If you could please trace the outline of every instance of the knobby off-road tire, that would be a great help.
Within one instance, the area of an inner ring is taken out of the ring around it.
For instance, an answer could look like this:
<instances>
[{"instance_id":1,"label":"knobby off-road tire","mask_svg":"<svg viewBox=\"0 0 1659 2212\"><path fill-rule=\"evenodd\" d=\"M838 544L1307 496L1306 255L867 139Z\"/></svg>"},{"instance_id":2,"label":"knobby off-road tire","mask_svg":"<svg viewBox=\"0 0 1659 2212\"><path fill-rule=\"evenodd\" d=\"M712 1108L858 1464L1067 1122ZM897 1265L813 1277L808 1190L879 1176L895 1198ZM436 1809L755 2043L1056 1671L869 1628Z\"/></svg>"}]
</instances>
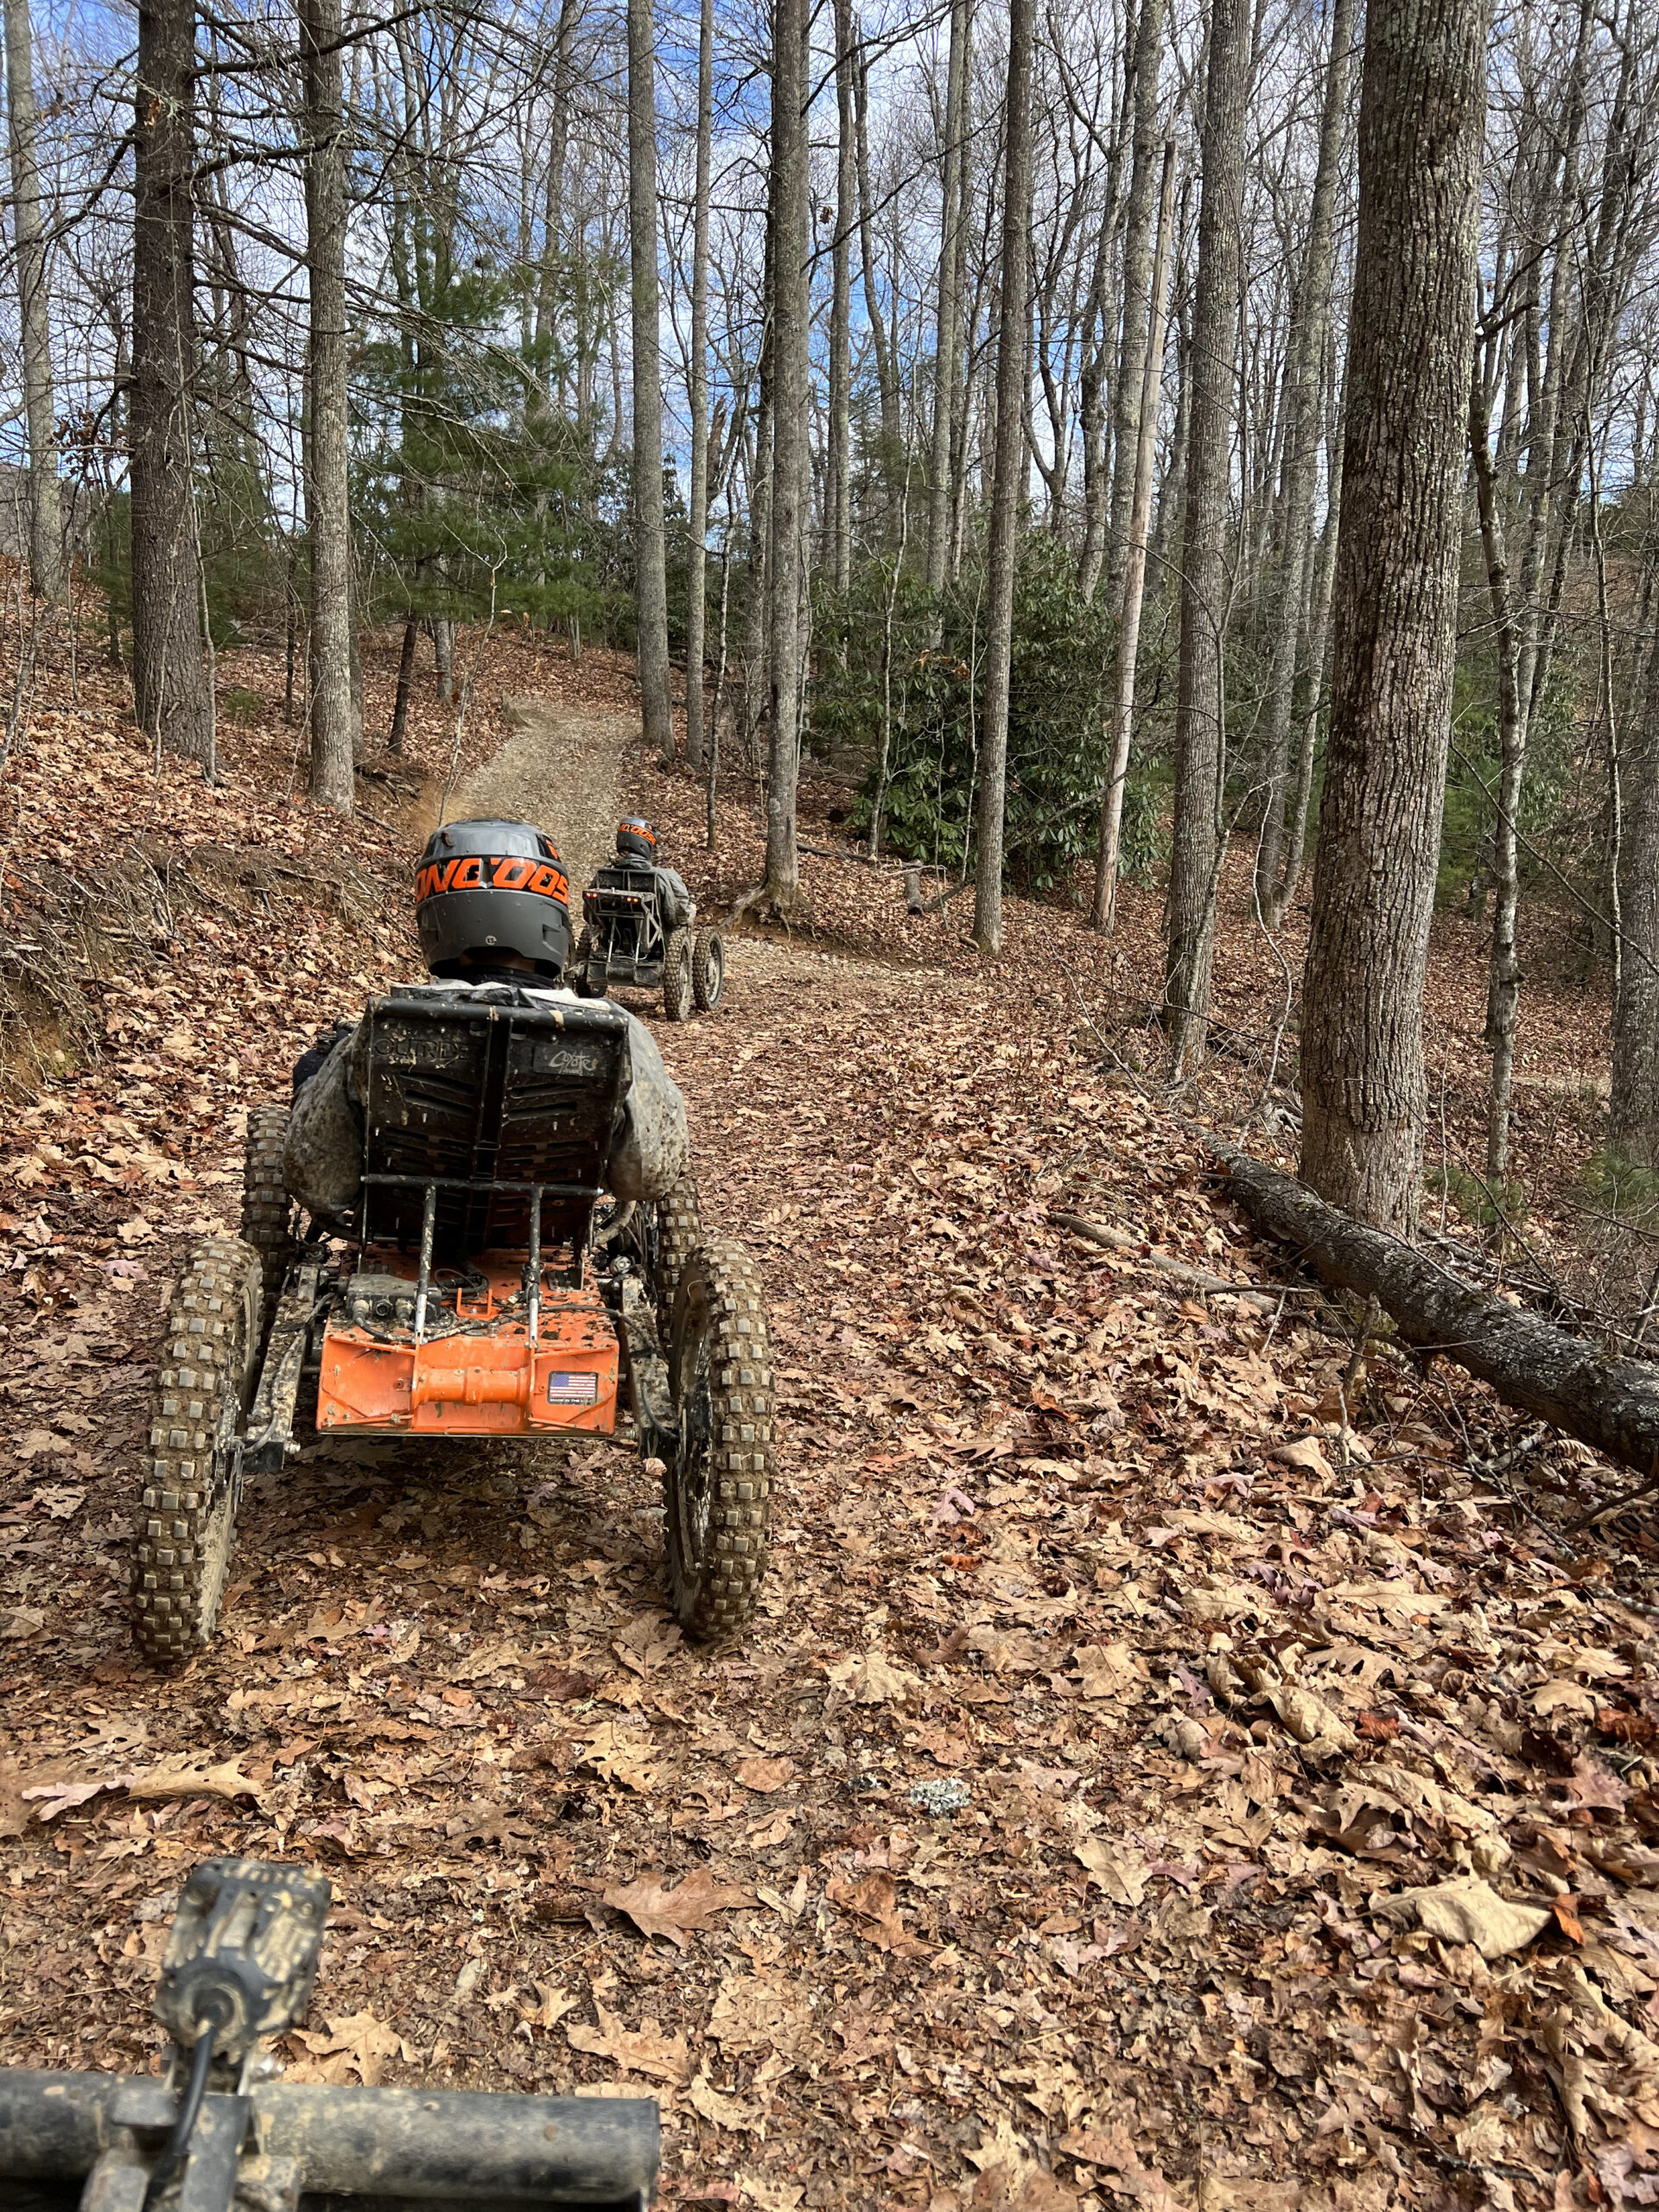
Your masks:
<instances>
[{"instance_id":1,"label":"knobby off-road tire","mask_svg":"<svg viewBox=\"0 0 1659 2212\"><path fill-rule=\"evenodd\" d=\"M670 1342L678 1288L686 1267L703 1239L699 1193L694 1173L688 1169L666 1198L656 1203L656 1247L655 1275L652 1288L659 1319L659 1334L665 1348Z\"/></svg>"},{"instance_id":2,"label":"knobby off-road tire","mask_svg":"<svg viewBox=\"0 0 1659 2212\"><path fill-rule=\"evenodd\" d=\"M753 1614L764 1571L772 1465L772 1385L768 1334L758 1266L741 1244L717 1239L699 1248L684 1271L676 1299L671 1354L671 1384L677 1425L677 1446L664 1472L665 1565L671 1605L683 1629L710 1641L738 1630Z\"/></svg>"},{"instance_id":3,"label":"knobby off-road tire","mask_svg":"<svg viewBox=\"0 0 1659 2212\"><path fill-rule=\"evenodd\" d=\"M264 1317L268 1322L274 1312L281 1288L297 1249L291 1230L293 1206L283 1175L283 1150L289 1115L286 1106L275 1103L253 1106L248 1116L240 1229L241 1239L260 1256Z\"/></svg>"},{"instance_id":4,"label":"knobby off-road tire","mask_svg":"<svg viewBox=\"0 0 1659 2212\"><path fill-rule=\"evenodd\" d=\"M257 1377L262 1303L261 1255L244 1242L220 1236L195 1246L173 1291L152 1397L142 1511L133 1558L131 1599L134 1638L141 1655L156 1665L177 1664L202 1649L212 1638L228 1567L236 1503L231 1490L235 1428L251 1402Z\"/></svg>"},{"instance_id":5,"label":"knobby off-road tire","mask_svg":"<svg viewBox=\"0 0 1659 2212\"><path fill-rule=\"evenodd\" d=\"M714 1011L718 1006L723 987L724 966L723 943L718 931L711 928L697 931L693 944L692 976L695 1003L701 1011Z\"/></svg>"},{"instance_id":6,"label":"knobby off-road tire","mask_svg":"<svg viewBox=\"0 0 1659 2212\"><path fill-rule=\"evenodd\" d=\"M694 1006L694 986L691 933L686 929L677 929L669 935L664 950L663 989L665 1018L673 1024L690 1020Z\"/></svg>"},{"instance_id":7,"label":"knobby off-road tire","mask_svg":"<svg viewBox=\"0 0 1659 2212\"><path fill-rule=\"evenodd\" d=\"M568 974L571 986L578 995L586 998L608 995L603 989L596 990L590 986L588 978L588 965L592 957L593 943L591 929L584 926L579 936Z\"/></svg>"}]
</instances>

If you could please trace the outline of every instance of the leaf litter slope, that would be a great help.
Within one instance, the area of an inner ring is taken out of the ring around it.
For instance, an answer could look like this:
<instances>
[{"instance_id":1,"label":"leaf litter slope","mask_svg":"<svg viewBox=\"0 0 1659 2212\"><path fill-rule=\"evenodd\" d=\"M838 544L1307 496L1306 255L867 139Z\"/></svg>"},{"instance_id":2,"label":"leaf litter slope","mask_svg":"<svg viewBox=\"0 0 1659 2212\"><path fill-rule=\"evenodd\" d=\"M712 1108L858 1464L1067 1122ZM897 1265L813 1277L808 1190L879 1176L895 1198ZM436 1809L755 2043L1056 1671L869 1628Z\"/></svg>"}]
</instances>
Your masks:
<instances>
[{"instance_id":1,"label":"leaf litter slope","mask_svg":"<svg viewBox=\"0 0 1659 2212\"><path fill-rule=\"evenodd\" d=\"M1058 1226L1083 1214L1213 1276L1271 1284L1274 1262L1211 1192L1185 1129L1082 1052L1042 917L1015 914L1030 951L982 985L957 954L912 964L746 938L720 1016L658 1033L690 1098L709 1217L757 1249L768 1279L781 1410L773 1565L753 1634L715 1654L687 1648L662 1611L657 1501L624 1449L318 1452L248 1500L219 1644L176 1678L132 1666L121 1591L151 1343L167 1272L187 1235L229 1216L237 1109L270 1090L296 1039L410 958L404 929L279 899L266 915L182 894L170 944L109 992L105 1058L52 1085L11 1134L4 1548L3 2056L142 2069L156 2043L144 2016L172 1891L210 1851L280 1852L327 1866L338 1897L315 2015L286 2053L301 2076L648 2091L663 2100L673 2196L795 2205L1645 2203L1656 2187L1659 1869L1651 1624L1591 1564L1567 1572L1487 1458L1514 1442L1514 1424L1465 1382L1353 1357L1294 1294L1279 1309L1184 1288ZM228 796L168 783L168 833L321 845L316 818L280 806L251 748ZM619 787L658 813L690 876L696 795L632 761ZM101 725L78 741L137 805L147 771L129 735ZM757 848L753 818L731 813L715 868L738 874ZM229 1067L222 1028L251 998L269 1023ZM398 885L397 842L351 828L348 847ZM864 873L823 862L809 880L851 907Z\"/></svg>"}]
</instances>

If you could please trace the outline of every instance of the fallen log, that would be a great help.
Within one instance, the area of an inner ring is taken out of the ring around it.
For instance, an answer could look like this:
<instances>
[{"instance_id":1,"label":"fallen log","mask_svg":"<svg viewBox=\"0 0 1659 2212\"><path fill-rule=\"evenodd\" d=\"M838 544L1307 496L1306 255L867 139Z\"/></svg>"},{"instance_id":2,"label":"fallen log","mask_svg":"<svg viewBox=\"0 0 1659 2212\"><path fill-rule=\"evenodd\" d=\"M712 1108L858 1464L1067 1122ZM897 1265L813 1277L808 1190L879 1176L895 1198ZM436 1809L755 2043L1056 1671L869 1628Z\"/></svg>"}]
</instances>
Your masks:
<instances>
[{"instance_id":1,"label":"fallen log","mask_svg":"<svg viewBox=\"0 0 1659 2212\"><path fill-rule=\"evenodd\" d=\"M1227 1169L1227 1189L1261 1229L1287 1246L1326 1284L1376 1297L1407 1341L1426 1354L1443 1356L1490 1384L1503 1399L1650 1478L1659 1474L1659 1364L1614 1355L1458 1278L1448 1268L1398 1238L1362 1225L1284 1174L1211 1138L1208 1147Z\"/></svg>"}]
</instances>

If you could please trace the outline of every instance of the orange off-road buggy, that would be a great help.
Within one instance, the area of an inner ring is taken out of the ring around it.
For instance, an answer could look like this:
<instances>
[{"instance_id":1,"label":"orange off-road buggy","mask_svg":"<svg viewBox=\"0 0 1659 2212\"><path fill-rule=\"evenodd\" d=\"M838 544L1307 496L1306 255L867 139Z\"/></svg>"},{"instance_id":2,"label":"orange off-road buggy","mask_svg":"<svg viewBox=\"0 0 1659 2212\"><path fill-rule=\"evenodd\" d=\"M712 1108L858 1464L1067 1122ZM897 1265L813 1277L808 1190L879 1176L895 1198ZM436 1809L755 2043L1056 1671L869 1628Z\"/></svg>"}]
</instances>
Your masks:
<instances>
[{"instance_id":1,"label":"orange off-road buggy","mask_svg":"<svg viewBox=\"0 0 1659 2212\"><path fill-rule=\"evenodd\" d=\"M723 1636L749 1618L763 1570L772 1460L772 1376L760 1273L740 1243L704 1237L690 1176L658 1204L615 1205L601 1183L629 1064L626 1015L606 1001L556 1003L531 991L481 996L394 989L369 1010L361 1198L352 1236L328 1236L296 1219L283 1176L287 1109L259 1106L250 1114L241 1238L207 1238L190 1253L172 1295L154 1392L132 1586L134 1635L143 1655L161 1664L184 1660L212 1638L243 1487L251 1475L279 1473L301 1437L606 1438L630 1418L642 1455L663 1463L668 1596L679 1623L697 1636Z\"/></svg>"}]
</instances>

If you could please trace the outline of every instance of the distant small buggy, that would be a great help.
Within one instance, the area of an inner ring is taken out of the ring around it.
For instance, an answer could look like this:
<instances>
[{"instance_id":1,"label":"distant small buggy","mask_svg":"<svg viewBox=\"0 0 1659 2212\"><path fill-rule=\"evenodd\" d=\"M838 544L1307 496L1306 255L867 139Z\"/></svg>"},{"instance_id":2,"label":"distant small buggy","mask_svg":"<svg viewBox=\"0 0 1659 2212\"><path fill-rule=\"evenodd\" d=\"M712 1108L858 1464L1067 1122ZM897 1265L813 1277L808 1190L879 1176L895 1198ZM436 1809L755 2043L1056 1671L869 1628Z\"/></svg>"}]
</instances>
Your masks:
<instances>
[{"instance_id":1,"label":"distant small buggy","mask_svg":"<svg viewBox=\"0 0 1659 2212\"><path fill-rule=\"evenodd\" d=\"M709 1012L718 1007L723 985L723 944L719 932L711 927L696 927L696 906L678 874L658 862L655 835L647 821L632 817L618 825L615 856L601 868L583 897L584 925L575 951L571 976L575 988L589 997L601 997L613 988L662 989L666 1019L676 1023L689 1019L693 1007Z\"/></svg>"}]
</instances>

